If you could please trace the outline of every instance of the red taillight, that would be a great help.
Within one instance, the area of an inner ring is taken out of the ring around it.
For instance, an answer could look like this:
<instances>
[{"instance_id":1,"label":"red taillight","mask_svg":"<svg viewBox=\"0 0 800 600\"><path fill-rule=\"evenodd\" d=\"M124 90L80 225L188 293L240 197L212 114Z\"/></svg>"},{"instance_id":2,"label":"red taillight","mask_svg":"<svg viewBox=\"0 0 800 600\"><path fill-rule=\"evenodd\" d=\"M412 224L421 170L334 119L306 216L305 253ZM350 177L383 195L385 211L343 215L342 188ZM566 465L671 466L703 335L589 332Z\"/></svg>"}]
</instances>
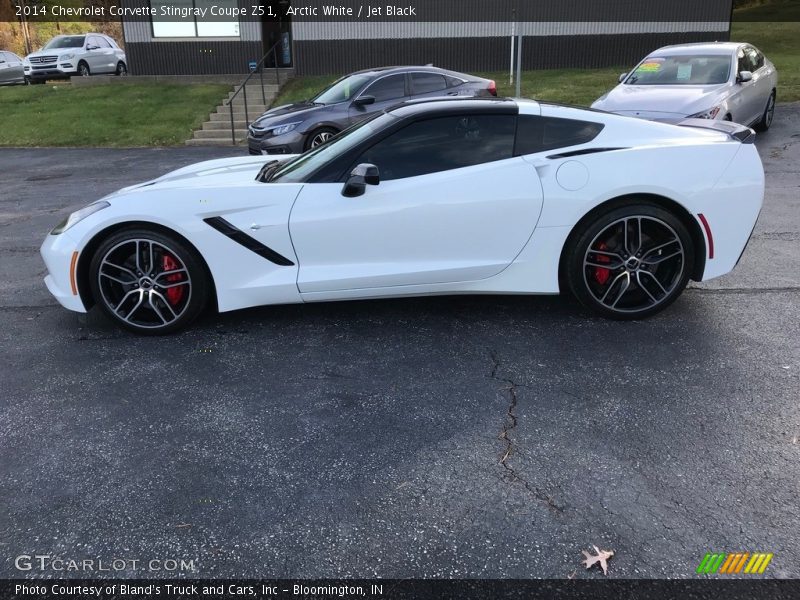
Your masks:
<instances>
[{"instance_id":1,"label":"red taillight","mask_svg":"<svg viewBox=\"0 0 800 600\"><path fill-rule=\"evenodd\" d=\"M491 95L496 97L497 95L497 90L495 81L491 80L489 83L488 90Z\"/></svg>"}]
</instances>

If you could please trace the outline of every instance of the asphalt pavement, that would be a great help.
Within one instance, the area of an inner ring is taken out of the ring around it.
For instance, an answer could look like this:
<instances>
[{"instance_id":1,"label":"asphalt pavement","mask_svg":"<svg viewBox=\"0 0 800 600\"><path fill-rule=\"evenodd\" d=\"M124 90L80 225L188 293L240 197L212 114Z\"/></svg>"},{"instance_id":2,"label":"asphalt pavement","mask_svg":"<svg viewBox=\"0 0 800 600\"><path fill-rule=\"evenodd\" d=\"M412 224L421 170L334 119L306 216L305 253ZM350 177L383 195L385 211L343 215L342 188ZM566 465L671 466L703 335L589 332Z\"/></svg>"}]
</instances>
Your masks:
<instances>
[{"instance_id":1,"label":"asphalt pavement","mask_svg":"<svg viewBox=\"0 0 800 600\"><path fill-rule=\"evenodd\" d=\"M604 577L581 567L581 551L596 546L613 551L608 577L691 577L706 552L773 552L767 577L800 577L800 405L800 104L779 105L773 129L757 139L767 174L767 197L755 234L737 270L721 279L693 286L666 312L646 322L615 323L590 316L562 297L444 297L270 307L206 317L184 334L154 339L124 334L95 312L83 319L60 308L45 290L38 247L48 230L65 214L111 191L195 161L243 152L235 148L111 149L0 149L0 507L0 578L93 574L24 567L16 557L39 554L67 560L127 560L125 568L101 576L262 577ZM191 561L191 567L170 569L169 560ZM162 571L147 571L151 559Z\"/></svg>"}]
</instances>

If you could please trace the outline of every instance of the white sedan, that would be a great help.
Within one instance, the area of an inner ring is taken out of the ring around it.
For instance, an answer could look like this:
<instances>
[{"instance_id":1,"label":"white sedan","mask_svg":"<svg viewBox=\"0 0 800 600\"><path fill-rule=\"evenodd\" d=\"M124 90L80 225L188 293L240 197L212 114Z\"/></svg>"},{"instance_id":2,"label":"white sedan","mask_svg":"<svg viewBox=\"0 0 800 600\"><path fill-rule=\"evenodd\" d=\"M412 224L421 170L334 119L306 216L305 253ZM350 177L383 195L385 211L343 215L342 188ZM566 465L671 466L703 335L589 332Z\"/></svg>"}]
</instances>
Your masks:
<instances>
[{"instance_id":1,"label":"white sedan","mask_svg":"<svg viewBox=\"0 0 800 600\"><path fill-rule=\"evenodd\" d=\"M665 120L688 117L731 121L754 127L760 131L768 130L773 120L777 91L777 72L773 64L754 46L742 42L688 44L663 47L642 60L632 71L621 75L619 85L593 103L592 108L648 119Z\"/></svg>"},{"instance_id":2,"label":"white sedan","mask_svg":"<svg viewBox=\"0 0 800 600\"><path fill-rule=\"evenodd\" d=\"M64 307L81 313L97 304L115 323L139 333L169 333L187 325L206 308L228 311L257 305L442 294L555 294L569 289L584 305L610 318L637 319L653 315L675 301L690 279L707 280L732 271L748 242L763 201L764 175L751 130L732 123L691 120L679 126L530 101L440 99L401 104L349 129L310 152L265 163L264 157L231 158L200 163L119 191L71 214L48 235L41 250L49 272L45 285Z\"/></svg>"}]
</instances>

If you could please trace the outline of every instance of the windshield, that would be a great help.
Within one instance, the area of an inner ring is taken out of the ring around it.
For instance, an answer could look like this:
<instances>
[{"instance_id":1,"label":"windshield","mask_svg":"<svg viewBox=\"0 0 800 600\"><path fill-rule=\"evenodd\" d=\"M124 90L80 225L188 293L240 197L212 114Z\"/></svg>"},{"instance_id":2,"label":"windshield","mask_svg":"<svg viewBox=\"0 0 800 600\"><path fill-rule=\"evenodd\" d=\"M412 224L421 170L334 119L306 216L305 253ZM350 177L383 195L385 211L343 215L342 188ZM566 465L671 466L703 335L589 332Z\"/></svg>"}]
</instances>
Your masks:
<instances>
[{"instance_id":1,"label":"windshield","mask_svg":"<svg viewBox=\"0 0 800 600\"><path fill-rule=\"evenodd\" d=\"M321 104L333 104L350 100L372 77L364 74L359 74L346 77L335 82L310 101Z\"/></svg>"},{"instance_id":2,"label":"windshield","mask_svg":"<svg viewBox=\"0 0 800 600\"><path fill-rule=\"evenodd\" d=\"M63 37L56 37L46 44L43 49L77 48L83 47L85 39L85 36L67 36Z\"/></svg>"},{"instance_id":3,"label":"windshield","mask_svg":"<svg viewBox=\"0 0 800 600\"><path fill-rule=\"evenodd\" d=\"M287 162L270 177L270 182L293 183L302 182L321 167L345 153L365 140L374 132L384 127L386 123L394 119L390 114L378 113L375 116L352 126L323 144Z\"/></svg>"},{"instance_id":4,"label":"windshield","mask_svg":"<svg viewBox=\"0 0 800 600\"><path fill-rule=\"evenodd\" d=\"M690 56L648 57L638 65L625 82L626 85L707 85L722 84L728 81L731 67L731 57L719 55L701 56Z\"/></svg>"}]
</instances>

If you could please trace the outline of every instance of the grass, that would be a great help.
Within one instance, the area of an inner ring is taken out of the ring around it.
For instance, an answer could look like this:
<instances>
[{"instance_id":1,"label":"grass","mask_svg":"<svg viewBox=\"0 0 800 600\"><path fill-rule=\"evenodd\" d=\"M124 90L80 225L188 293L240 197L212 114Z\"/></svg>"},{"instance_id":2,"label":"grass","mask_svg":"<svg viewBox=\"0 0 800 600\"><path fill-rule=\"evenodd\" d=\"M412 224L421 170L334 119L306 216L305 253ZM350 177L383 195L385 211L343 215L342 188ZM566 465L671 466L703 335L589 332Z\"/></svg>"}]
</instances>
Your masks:
<instances>
[{"instance_id":1,"label":"grass","mask_svg":"<svg viewBox=\"0 0 800 600\"><path fill-rule=\"evenodd\" d=\"M230 88L223 85L205 85L125 84L84 87L61 84L0 88L0 112L3 116L3 123L0 129L0 146L99 146L114 147L159 146L182 144L208 117Z\"/></svg>"},{"instance_id":2,"label":"grass","mask_svg":"<svg viewBox=\"0 0 800 600\"><path fill-rule=\"evenodd\" d=\"M778 97L780 101L800 101L800 14L797 21L764 22L756 20L762 16L775 14L776 8L770 3L736 11L736 21L732 26L731 40L745 41L756 45L776 66L779 73ZM617 85L618 75L635 65L621 65L616 67L597 69L569 69L526 71L522 73L521 96L546 101L587 106L604 93ZM284 88L276 101L276 105L308 99L339 76L314 76L294 79ZM495 80L500 96L515 96L515 86L508 84L508 71L475 74ZM792 3L792 8L799 8Z\"/></svg>"}]
</instances>

